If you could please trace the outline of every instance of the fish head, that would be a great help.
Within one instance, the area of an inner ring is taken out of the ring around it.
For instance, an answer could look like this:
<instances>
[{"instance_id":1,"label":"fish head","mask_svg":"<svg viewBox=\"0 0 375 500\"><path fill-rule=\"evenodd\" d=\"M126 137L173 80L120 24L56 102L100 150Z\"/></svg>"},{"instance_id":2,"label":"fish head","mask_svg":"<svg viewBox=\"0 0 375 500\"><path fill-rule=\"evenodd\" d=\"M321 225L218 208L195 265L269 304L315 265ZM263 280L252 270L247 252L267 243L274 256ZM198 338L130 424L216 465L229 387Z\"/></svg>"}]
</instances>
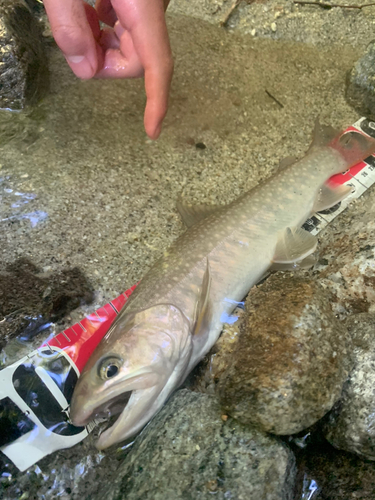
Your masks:
<instances>
[{"instance_id":1,"label":"fish head","mask_svg":"<svg viewBox=\"0 0 375 500\"><path fill-rule=\"evenodd\" d=\"M84 426L97 417L110 416L120 413L115 423L101 434L96 445L100 450L136 434L160 408L173 390L181 383L191 352L190 324L180 309L170 304L160 304L138 312L126 314L119 318L96 349L81 373L73 394L70 411L70 419L75 426Z\"/></svg>"},{"instance_id":2,"label":"fish head","mask_svg":"<svg viewBox=\"0 0 375 500\"><path fill-rule=\"evenodd\" d=\"M344 161L343 168L340 167L336 174L350 168L371 155L375 152L375 141L373 138L354 130L349 131L346 131L334 138L329 145L333 149L338 152Z\"/></svg>"}]
</instances>

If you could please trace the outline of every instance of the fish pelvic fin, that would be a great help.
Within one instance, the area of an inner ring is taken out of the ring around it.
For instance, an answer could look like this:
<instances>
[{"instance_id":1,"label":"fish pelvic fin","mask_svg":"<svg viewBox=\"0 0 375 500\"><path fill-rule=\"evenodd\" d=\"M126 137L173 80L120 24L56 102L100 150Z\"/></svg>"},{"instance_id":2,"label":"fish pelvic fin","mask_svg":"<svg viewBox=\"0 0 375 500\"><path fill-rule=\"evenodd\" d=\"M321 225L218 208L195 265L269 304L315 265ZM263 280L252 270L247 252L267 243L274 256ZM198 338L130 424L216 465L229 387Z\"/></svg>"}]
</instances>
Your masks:
<instances>
[{"instance_id":1,"label":"fish pelvic fin","mask_svg":"<svg viewBox=\"0 0 375 500\"><path fill-rule=\"evenodd\" d=\"M193 336L202 335L206 331L211 319L212 309L210 299L211 281L211 275L209 261L207 257L207 264L203 279L199 298L197 304L195 312L195 318L193 332Z\"/></svg>"},{"instance_id":2,"label":"fish pelvic fin","mask_svg":"<svg viewBox=\"0 0 375 500\"><path fill-rule=\"evenodd\" d=\"M340 185L336 187L332 186L333 185L324 184L320 189L316 200L312 212L317 212L328 209L334 206L340 202L348 196L352 191L352 187L345 185Z\"/></svg>"},{"instance_id":3,"label":"fish pelvic fin","mask_svg":"<svg viewBox=\"0 0 375 500\"><path fill-rule=\"evenodd\" d=\"M294 271L311 268L315 265L317 260L315 256L312 254L302 260L294 262L288 263L273 263L269 270L270 272L277 271Z\"/></svg>"},{"instance_id":4,"label":"fish pelvic fin","mask_svg":"<svg viewBox=\"0 0 375 500\"><path fill-rule=\"evenodd\" d=\"M188 228L207 217L221 208L221 206L213 205L191 205L187 204L180 199L177 202L177 208L183 221Z\"/></svg>"},{"instance_id":5,"label":"fish pelvic fin","mask_svg":"<svg viewBox=\"0 0 375 500\"><path fill-rule=\"evenodd\" d=\"M302 261L314 252L317 246L317 238L302 228L295 227L291 228L288 227L280 233L277 243L273 260L273 263L280 264L291 264Z\"/></svg>"}]
</instances>

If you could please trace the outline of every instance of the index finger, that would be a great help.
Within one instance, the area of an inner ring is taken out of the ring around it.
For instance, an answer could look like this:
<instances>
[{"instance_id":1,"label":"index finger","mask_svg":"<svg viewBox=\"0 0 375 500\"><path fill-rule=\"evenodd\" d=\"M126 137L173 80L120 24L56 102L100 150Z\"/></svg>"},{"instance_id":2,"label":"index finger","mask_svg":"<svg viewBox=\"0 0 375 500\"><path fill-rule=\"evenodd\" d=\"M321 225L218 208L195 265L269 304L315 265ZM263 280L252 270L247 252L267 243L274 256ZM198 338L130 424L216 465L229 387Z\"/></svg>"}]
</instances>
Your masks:
<instances>
[{"instance_id":1,"label":"index finger","mask_svg":"<svg viewBox=\"0 0 375 500\"><path fill-rule=\"evenodd\" d=\"M170 86L173 72L173 61L165 18L163 0L139 0L135 2L130 2L126 0L112 0L112 4L122 26L128 30L132 38L134 46L145 72L145 87L147 99L144 120L144 125L148 136L155 140L160 134L162 123L167 111Z\"/></svg>"}]
</instances>

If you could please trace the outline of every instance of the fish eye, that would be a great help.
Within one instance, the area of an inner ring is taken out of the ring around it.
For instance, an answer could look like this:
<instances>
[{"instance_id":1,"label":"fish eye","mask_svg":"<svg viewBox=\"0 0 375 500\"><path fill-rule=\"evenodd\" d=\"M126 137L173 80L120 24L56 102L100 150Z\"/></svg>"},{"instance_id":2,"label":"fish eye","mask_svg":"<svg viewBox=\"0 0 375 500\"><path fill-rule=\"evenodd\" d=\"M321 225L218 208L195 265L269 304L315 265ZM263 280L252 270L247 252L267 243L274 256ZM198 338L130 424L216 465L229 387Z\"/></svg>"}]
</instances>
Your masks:
<instances>
[{"instance_id":1,"label":"fish eye","mask_svg":"<svg viewBox=\"0 0 375 500\"><path fill-rule=\"evenodd\" d=\"M116 357L108 357L101 361L101 362L98 369L98 373L100 377L104 380L108 380L108 379L112 378L118 374L119 370L123 363L121 359Z\"/></svg>"}]
</instances>

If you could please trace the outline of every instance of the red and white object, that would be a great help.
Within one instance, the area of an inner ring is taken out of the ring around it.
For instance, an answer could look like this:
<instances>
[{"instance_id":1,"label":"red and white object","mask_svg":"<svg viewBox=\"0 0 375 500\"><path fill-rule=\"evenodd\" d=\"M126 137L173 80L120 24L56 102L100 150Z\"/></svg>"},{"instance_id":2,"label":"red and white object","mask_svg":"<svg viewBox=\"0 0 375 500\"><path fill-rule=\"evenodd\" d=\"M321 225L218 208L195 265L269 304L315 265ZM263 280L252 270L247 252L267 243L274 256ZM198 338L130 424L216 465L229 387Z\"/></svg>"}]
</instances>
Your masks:
<instances>
[{"instance_id":1,"label":"red and white object","mask_svg":"<svg viewBox=\"0 0 375 500\"><path fill-rule=\"evenodd\" d=\"M137 285L135 285L115 299L71 327L58 334L24 358L0 371L0 404L2 415L6 414L11 428L7 431L5 425L0 432L0 449L22 472L47 455L60 449L71 447L85 438L94 426L76 427L69 422L69 407L74 388L80 373L94 350L107 331Z\"/></svg>"},{"instance_id":2,"label":"red and white object","mask_svg":"<svg viewBox=\"0 0 375 500\"><path fill-rule=\"evenodd\" d=\"M332 208L312 215L306 222L303 227L314 235L318 234L325 227L336 217L355 199L360 197L371 185L375 183L375 154L360 162L344 173L335 175L328 182L333 185L348 185L352 187L352 193L347 196L341 203ZM375 123L365 118L360 118L353 126L349 127L345 132L355 131L371 137L375 139Z\"/></svg>"},{"instance_id":3,"label":"red and white object","mask_svg":"<svg viewBox=\"0 0 375 500\"><path fill-rule=\"evenodd\" d=\"M56 450L71 447L86 437L94 426L76 427L69 422L69 406L75 385L82 370L95 348L104 336L136 286L135 285L118 297L71 327L58 334L26 357L0 371L0 405L4 416L4 410L13 417L11 423L15 430L16 438L9 438L0 432L0 449L22 472L42 458ZM343 174L334 175L329 182L340 185L344 184L351 185L353 190L349 196L334 208L312 215L303 227L315 235L348 206L353 199L361 196L375 181L375 154L359 163ZM375 123L362 118L345 132L356 131L375 138Z\"/></svg>"}]
</instances>

